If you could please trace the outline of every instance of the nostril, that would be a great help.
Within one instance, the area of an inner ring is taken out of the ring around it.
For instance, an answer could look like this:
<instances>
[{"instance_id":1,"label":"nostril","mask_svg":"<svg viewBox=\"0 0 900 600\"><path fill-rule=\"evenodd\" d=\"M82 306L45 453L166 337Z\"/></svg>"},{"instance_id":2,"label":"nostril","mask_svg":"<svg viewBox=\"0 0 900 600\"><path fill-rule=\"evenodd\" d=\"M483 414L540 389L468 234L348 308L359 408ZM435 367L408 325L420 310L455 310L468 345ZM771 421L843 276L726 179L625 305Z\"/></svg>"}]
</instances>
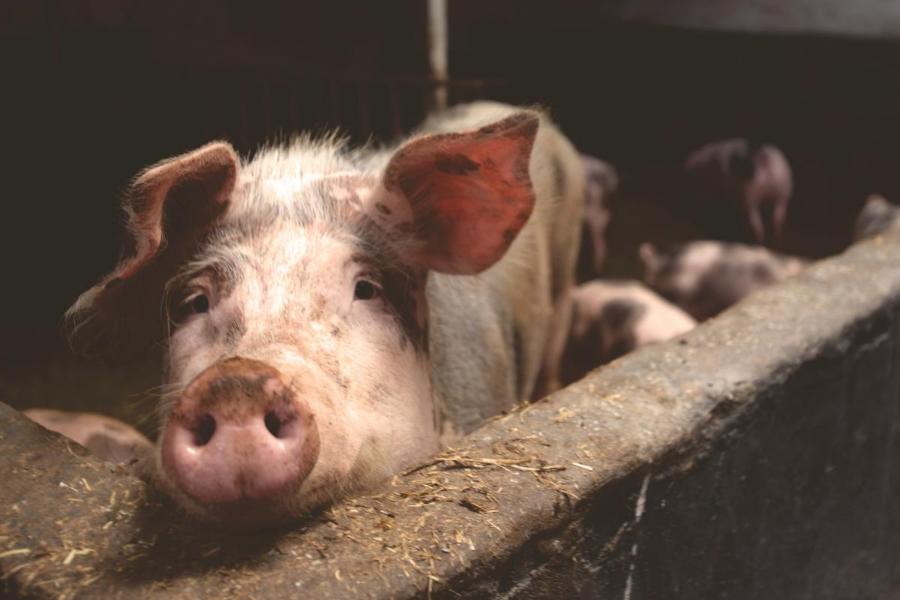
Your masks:
<instances>
[{"instance_id":1,"label":"nostril","mask_svg":"<svg viewBox=\"0 0 900 600\"><path fill-rule=\"evenodd\" d=\"M196 425L191 430L194 435L194 446L204 446L209 443L216 430L216 422L212 415L208 413L203 415Z\"/></svg>"},{"instance_id":2,"label":"nostril","mask_svg":"<svg viewBox=\"0 0 900 600\"><path fill-rule=\"evenodd\" d=\"M296 437L297 433L298 422L297 415L289 410L284 410L274 409L266 412L264 419L265 427L274 438L283 440Z\"/></svg>"},{"instance_id":3,"label":"nostril","mask_svg":"<svg viewBox=\"0 0 900 600\"><path fill-rule=\"evenodd\" d=\"M279 416L275 412L270 410L265 414L264 421L267 429L275 438L279 438L282 431L283 422Z\"/></svg>"}]
</instances>

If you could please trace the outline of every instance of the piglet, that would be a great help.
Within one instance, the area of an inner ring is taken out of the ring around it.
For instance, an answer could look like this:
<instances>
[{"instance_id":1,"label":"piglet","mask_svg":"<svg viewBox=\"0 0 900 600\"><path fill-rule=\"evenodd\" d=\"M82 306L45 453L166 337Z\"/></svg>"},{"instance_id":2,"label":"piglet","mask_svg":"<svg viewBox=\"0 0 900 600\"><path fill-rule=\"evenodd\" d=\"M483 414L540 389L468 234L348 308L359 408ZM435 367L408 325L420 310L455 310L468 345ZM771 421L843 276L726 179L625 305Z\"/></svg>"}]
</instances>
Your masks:
<instances>
[{"instance_id":1,"label":"piglet","mask_svg":"<svg viewBox=\"0 0 900 600\"><path fill-rule=\"evenodd\" d=\"M791 168L783 152L773 145L761 144L741 138L737 138L707 144L690 154L684 162L689 200L694 209L700 213L721 214L722 205L739 209L744 216L756 243L773 245L779 248L783 243L783 236L789 202L793 191L793 177Z\"/></svg>"},{"instance_id":2,"label":"piglet","mask_svg":"<svg viewBox=\"0 0 900 600\"><path fill-rule=\"evenodd\" d=\"M85 447L98 457L109 462L124 463L132 463L149 456L153 447L150 441L134 428L116 419L95 413L75 412L36 408L23 411L27 417L47 429L63 435Z\"/></svg>"},{"instance_id":3,"label":"piglet","mask_svg":"<svg viewBox=\"0 0 900 600\"><path fill-rule=\"evenodd\" d=\"M555 352L560 355L559 378L560 385L567 385L581 378L594 368L607 363L642 346L667 340L691 330L696 326L695 320L679 308L668 302L638 281L603 281L597 280L582 284L573 289L566 327L561 330L552 343Z\"/></svg>"},{"instance_id":4,"label":"piglet","mask_svg":"<svg viewBox=\"0 0 900 600\"><path fill-rule=\"evenodd\" d=\"M868 197L857 218L854 229L854 242L873 237L890 230L900 230L900 207L890 203L882 196L874 194Z\"/></svg>"},{"instance_id":5,"label":"piglet","mask_svg":"<svg viewBox=\"0 0 900 600\"><path fill-rule=\"evenodd\" d=\"M650 243L641 244L639 254L644 267L644 281L657 292L683 309L700 322L716 315L749 294L800 272L809 262L803 259L777 254L763 247L714 241L693 241L666 252L660 252Z\"/></svg>"}]
</instances>

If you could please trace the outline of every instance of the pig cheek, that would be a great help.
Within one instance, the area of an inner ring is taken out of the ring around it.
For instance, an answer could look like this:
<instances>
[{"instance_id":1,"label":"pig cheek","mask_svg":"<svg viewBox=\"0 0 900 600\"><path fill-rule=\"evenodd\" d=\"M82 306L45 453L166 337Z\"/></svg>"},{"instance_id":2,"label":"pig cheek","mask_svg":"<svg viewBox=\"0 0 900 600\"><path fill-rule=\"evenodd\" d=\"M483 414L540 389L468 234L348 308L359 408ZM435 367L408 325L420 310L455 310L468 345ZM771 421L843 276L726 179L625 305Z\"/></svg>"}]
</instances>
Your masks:
<instances>
[{"instance_id":1,"label":"pig cheek","mask_svg":"<svg viewBox=\"0 0 900 600\"><path fill-rule=\"evenodd\" d=\"M353 356L345 356L341 362L348 367L350 385L348 402L353 408L353 416L358 425L355 435L367 452L360 459L374 461L369 465L371 473L381 473L394 471L421 455L437 449L437 436L434 426L433 405L427 359L415 351L411 343L402 347L397 343L398 328L369 322L369 334L367 341L357 340L351 345L366 350Z\"/></svg>"}]
</instances>

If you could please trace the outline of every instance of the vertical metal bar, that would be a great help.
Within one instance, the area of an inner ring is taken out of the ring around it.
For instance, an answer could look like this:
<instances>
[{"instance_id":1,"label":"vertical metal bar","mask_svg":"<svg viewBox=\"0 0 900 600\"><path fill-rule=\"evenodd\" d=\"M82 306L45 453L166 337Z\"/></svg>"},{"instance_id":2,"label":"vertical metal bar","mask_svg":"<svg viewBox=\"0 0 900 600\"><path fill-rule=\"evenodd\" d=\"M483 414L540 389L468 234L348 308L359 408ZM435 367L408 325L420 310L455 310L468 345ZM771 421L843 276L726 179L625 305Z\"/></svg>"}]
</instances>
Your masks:
<instances>
[{"instance_id":1,"label":"vertical metal bar","mask_svg":"<svg viewBox=\"0 0 900 600\"><path fill-rule=\"evenodd\" d=\"M430 67L430 74L435 83L431 100L431 108L440 110L447 107L447 90L446 83L448 75L447 0L428 0L429 63Z\"/></svg>"}]
</instances>

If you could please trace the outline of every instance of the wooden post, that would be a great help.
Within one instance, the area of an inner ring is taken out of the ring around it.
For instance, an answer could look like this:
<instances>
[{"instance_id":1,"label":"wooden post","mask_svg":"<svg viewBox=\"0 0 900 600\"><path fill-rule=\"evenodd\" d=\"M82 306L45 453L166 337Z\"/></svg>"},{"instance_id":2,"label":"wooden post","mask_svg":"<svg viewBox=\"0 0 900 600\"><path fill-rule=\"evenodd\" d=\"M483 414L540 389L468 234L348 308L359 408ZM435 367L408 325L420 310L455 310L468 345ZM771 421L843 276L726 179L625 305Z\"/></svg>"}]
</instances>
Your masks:
<instances>
[{"instance_id":1,"label":"wooden post","mask_svg":"<svg viewBox=\"0 0 900 600\"><path fill-rule=\"evenodd\" d=\"M448 73L447 0L428 0L429 62L433 88L433 93L431 97L431 109L436 110L446 108L448 97L448 87L447 83Z\"/></svg>"}]
</instances>

